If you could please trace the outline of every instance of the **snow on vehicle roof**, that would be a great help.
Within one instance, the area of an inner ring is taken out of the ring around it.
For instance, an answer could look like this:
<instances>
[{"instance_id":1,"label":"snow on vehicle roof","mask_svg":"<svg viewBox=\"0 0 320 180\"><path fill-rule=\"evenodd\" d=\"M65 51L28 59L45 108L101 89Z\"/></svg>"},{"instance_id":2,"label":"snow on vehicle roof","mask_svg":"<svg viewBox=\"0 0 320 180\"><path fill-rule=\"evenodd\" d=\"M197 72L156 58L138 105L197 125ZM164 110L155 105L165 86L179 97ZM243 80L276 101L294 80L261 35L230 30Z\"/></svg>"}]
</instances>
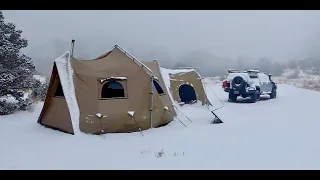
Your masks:
<instances>
[{"instance_id":1,"label":"snow on vehicle roof","mask_svg":"<svg viewBox=\"0 0 320 180\"><path fill-rule=\"evenodd\" d=\"M258 73L261 71L253 69L245 70L230 69L226 70L229 72L227 73Z\"/></svg>"}]
</instances>

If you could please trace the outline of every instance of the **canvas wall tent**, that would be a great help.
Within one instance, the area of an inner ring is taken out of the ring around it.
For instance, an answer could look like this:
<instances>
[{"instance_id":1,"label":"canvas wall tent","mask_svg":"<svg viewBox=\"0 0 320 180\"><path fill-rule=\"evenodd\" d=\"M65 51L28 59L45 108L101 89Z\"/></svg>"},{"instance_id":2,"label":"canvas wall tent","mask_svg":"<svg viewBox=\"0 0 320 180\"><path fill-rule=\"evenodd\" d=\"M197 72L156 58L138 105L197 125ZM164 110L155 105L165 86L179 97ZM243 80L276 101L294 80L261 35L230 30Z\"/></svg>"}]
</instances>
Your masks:
<instances>
[{"instance_id":1,"label":"canvas wall tent","mask_svg":"<svg viewBox=\"0 0 320 180\"><path fill-rule=\"evenodd\" d=\"M173 70L160 67L157 61L155 60L151 62L144 62L144 64L148 66L154 73L158 77L160 82L162 86L166 87L171 102L174 102L173 107L175 103L181 105L188 104L192 104L196 103L203 106L207 106L208 109L214 116L212 123L215 124L223 123L221 119L213 112L218 109L212 109L213 107L207 97L206 90L201 77L194 68L190 68L180 69ZM165 101L168 102L170 101Z\"/></svg>"},{"instance_id":2,"label":"canvas wall tent","mask_svg":"<svg viewBox=\"0 0 320 180\"><path fill-rule=\"evenodd\" d=\"M179 103L181 104L182 103L187 104L200 102L203 105L211 105L207 97L202 80L201 76L193 69L186 69L184 70L180 69L178 70L174 70L169 74L170 78L170 87L173 99Z\"/></svg>"},{"instance_id":3,"label":"canvas wall tent","mask_svg":"<svg viewBox=\"0 0 320 180\"><path fill-rule=\"evenodd\" d=\"M124 132L131 132L148 129L152 127L155 127L172 122L174 115L166 109L172 110L170 99L162 83L155 78L152 70L139 61L118 45L115 45L113 49L107 53L93 60L81 60L71 56L69 52L55 60L46 99L38 120L39 123L48 127L72 134L80 132L94 134Z\"/></svg>"},{"instance_id":4,"label":"canvas wall tent","mask_svg":"<svg viewBox=\"0 0 320 180\"><path fill-rule=\"evenodd\" d=\"M160 85L160 87L164 87L162 88L164 92L164 93L160 95L160 98L163 103L168 109L169 113L170 113L175 116L176 116L176 114L175 110L173 106L172 98L170 98L170 95L167 88L161 73L160 67L157 61L155 60L154 60L150 62L141 62L145 65L152 70L153 74L153 75L158 83L159 83L159 85L157 85L155 84L156 89Z\"/></svg>"},{"instance_id":5,"label":"canvas wall tent","mask_svg":"<svg viewBox=\"0 0 320 180\"><path fill-rule=\"evenodd\" d=\"M199 102L203 105L211 105L210 101L208 100L202 80L201 76L197 73L195 69L179 69L173 70L161 68L156 60L150 62L142 62L146 65L156 73L158 77L161 77L161 82L170 90L171 96L172 101L175 101L180 104L190 104ZM169 76L167 78L170 84L165 84L164 79L163 81L163 76Z\"/></svg>"}]
</instances>

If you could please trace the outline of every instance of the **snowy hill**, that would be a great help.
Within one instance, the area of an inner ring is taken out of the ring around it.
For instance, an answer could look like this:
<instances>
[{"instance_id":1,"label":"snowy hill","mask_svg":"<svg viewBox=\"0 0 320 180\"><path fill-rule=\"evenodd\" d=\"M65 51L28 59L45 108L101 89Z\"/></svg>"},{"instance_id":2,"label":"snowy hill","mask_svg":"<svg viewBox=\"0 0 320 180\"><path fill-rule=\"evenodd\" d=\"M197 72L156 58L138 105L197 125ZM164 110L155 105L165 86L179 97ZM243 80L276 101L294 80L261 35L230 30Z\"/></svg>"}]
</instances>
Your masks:
<instances>
[{"instance_id":1,"label":"snowy hill","mask_svg":"<svg viewBox=\"0 0 320 180\"><path fill-rule=\"evenodd\" d=\"M317 153L320 147L317 143L320 133L318 129L320 125L318 111L320 96L319 92L297 88L290 85L279 85L278 95L277 99L260 101L255 104L241 103L227 103L227 94L222 91L220 83L214 84L207 81L206 88L209 98L216 108L222 106L216 95L221 99L225 106L215 112L225 122L221 124L211 124L213 116L206 108L200 107L193 108L185 106L180 110L194 122L188 121L180 112L178 118L188 126L186 128L177 120L164 127L143 131L143 137L140 133L114 134L108 134L103 136L87 135L73 136L43 127L36 122L43 103L38 103L33 112L19 112L15 114L6 116L0 116L0 139L1 143L0 154L0 169L320 169L320 158Z\"/></svg>"},{"instance_id":2,"label":"snowy hill","mask_svg":"<svg viewBox=\"0 0 320 180\"><path fill-rule=\"evenodd\" d=\"M303 71L299 69L288 69L279 77L273 77L273 80L278 83L281 84L288 84L293 85L297 87L313 90L318 91L320 91L320 75L318 75L310 74L310 70L304 71Z\"/></svg>"}]
</instances>

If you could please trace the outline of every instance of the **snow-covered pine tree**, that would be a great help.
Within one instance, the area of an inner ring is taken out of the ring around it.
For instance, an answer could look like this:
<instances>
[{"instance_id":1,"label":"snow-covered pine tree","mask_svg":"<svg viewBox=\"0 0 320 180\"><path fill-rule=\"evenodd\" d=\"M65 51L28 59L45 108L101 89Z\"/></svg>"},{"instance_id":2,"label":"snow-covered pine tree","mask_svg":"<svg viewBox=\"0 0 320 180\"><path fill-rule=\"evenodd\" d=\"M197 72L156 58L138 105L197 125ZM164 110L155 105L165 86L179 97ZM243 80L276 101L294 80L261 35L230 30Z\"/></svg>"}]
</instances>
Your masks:
<instances>
[{"instance_id":1,"label":"snow-covered pine tree","mask_svg":"<svg viewBox=\"0 0 320 180\"><path fill-rule=\"evenodd\" d=\"M47 82L41 82L40 80L36 79L34 79L32 91L32 94L31 94L33 98L37 100L44 101L46 97L48 86L49 88L49 83Z\"/></svg>"},{"instance_id":2,"label":"snow-covered pine tree","mask_svg":"<svg viewBox=\"0 0 320 180\"><path fill-rule=\"evenodd\" d=\"M33 63L31 58L25 55L20 53L20 49L27 47L28 44L26 40L21 37L22 30L16 30L16 26L12 23L8 23L4 22L4 17L2 11L0 11L0 98L2 98L10 95L19 102L15 104L0 99L0 115L10 114L19 109L25 109L27 104L31 100L26 100L22 99L23 95L23 91L30 89L32 86L33 76L32 76L35 69L34 63Z\"/></svg>"}]
</instances>

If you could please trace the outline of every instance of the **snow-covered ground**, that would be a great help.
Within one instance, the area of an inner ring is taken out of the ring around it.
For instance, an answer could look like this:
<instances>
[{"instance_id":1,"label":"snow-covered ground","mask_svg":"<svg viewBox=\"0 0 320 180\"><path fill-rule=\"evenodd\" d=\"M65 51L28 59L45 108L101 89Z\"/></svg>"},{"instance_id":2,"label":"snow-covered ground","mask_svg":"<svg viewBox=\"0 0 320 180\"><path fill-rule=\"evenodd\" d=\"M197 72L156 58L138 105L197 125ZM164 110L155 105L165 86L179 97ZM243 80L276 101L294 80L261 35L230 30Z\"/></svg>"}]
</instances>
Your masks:
<instances>
[{"instance_id":1,"label":"snow-covered ground","mask_svg":"<svg viewBox=\"0 0 320 180\"><path fill-rule=\"evenodd\" d=\"M178 118L188 126L186 128L177 120L164 127L143 131L143 137L140 133L108 134L103 136L87 135L73 136L41 126L36 122L43 104L39 103L35 105L34 112L18 112L12 115L0 116L0 169L320 169L320 162L318 138L320 134L319 128L320 124L318 112L320 96L319 92L297 88L290 85L279 85L277 99L259 101L255 104L243 103L227 103L227 94L222 91L220 83L212 84L209 79L206 83L206 90L211 101L216 108L222 106L216 95L222 100L224 107L216 111L224 123L220 124L210 124L214 117L206 108L185 106L180 110L194 122L189 121L179 113Z\"/></svg>"}]
</instances>

